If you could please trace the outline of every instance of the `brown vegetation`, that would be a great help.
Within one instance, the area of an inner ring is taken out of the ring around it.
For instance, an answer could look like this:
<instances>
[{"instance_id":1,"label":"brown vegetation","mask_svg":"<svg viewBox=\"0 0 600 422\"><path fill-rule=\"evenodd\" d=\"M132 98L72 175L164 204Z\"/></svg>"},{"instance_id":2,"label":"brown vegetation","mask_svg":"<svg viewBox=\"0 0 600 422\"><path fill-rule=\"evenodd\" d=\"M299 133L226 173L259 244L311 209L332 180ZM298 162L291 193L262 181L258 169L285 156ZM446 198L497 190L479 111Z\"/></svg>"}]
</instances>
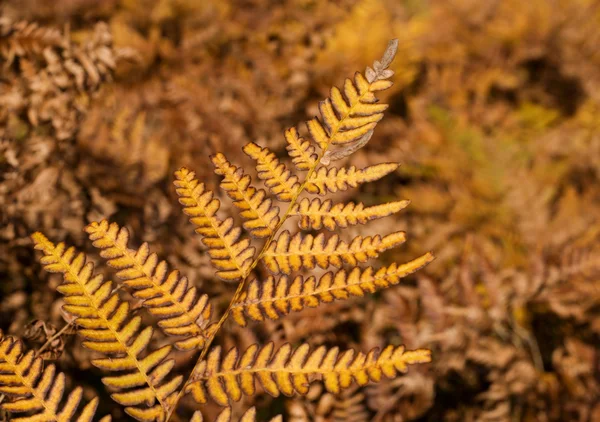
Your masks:
<instances>
[{"instance_id":1,"label":"brown vegetation","mask_svg":"<svg viewBox=\"0 0 600 422\"><path fill-rule=\"evenodd\" d=\"M195 169L198 177L214 188L220 181L208 156L220 150L245 169L254 164L241 149L250 140L285 157L284 129L318 114L318 102L347 75L376 59L389 38L399 38L399 53L392 67L396 85L381 95L390 108L367 145L335 165L362 168L393 160L402 164L383 180L336 193L328 207L343 201L369 206L399 199L412 200L406 210L365 226L342 220L351 235L365 237L407 229L411 241L379 258L381 266L407 261L431 249L438 259L419 272L373 297L338 301L242 329L230 321L216 340L222 351L269 343L351 348L365 352L389 344L432 349L433 363L416 367L405 376L335 394L315 383L304 397L251 396L232 407L237 418L254 405L261 421L280 413L290 421L600 421L600 290L598 286L600 217L600 2L593 0L403 0L280 1L162 0L66 0L59 2L7 0L0 7L0 329L25 340L26 350L37 350L47 367L54 364L66 379L67 391L83 395L86 404L99 397L98 413L125 420L122 408L110 400L98 370L68 324L72 322L57 290L60 279L41 270L29 236L39 230L56 242L65 241L97 259L83 228L104 218L130 229L132 248L150 242L155 253L187 277L187 283L211 297L215 314L222 315L237 286L216 280L205 245L190 230L171 185L173 172L183 166ZM195 360L194 353L182 352L175 357L174 373L186 373ZM304 220L305 226L320 230L336 222ZM220 412L218 406L203 406L208 421ZM181 400L182 415L198 406L190 400ZM233 312L241 322L250 323L253 315ZM166 335L151 346L164 346Z\"/></svg>"}]
</instances>

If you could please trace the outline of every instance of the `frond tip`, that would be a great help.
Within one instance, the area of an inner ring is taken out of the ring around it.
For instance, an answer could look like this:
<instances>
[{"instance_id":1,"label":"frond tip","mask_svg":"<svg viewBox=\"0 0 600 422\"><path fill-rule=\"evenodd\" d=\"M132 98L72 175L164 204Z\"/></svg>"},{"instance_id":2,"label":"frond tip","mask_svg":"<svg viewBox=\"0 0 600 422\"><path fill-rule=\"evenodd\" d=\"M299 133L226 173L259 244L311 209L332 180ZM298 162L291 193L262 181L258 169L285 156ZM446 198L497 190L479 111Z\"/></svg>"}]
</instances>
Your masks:
<instances>
[{"instance_id":1,"label":"frond tip","mask_svg":"<svg viewBox=\"0 0 600 422\"><path fill-rule=\"evenodd\" d=\"M388 69L396 53L398 44L397 40L391 40L381 61L375 61L373 68L367 67L365 75L357 72L353 79L346 79L342 90L335 87L331 89L330 97L319 103L320 118L314 118L307 122L307 126L312 138L325 153L322 158L321 163L327 165L332 161L338 160L351 154L366 144L370 139L377 124L383 117L383 113L389 105L379 103L375 93L390 88L393 83L388 79L395 73ZM297 146L307 145L296 142L292 143L288 138L288 142L292 147L290 153L295 163L299 160L302 167L306 161L299 153L303 150ZM329 149L338 145L338 150Z\"/></svg>"},{"instance_id":2,"label":"frond tip","mask_svg":"<svg viewBox=\"0 0 600 422\"><path fill-rule=\"evenodd\" d=\"M17 413L29 412L32 416L10 419L15 422L38 421L71 421L77 411L83 395L82 387L77 387L68 396L66 402L62 403L65 390L65 377L63 373L56 374L55 366L51 365L43 369L43 360L39 357L35 357L33 350L23 354L23 346L21 342L11 337L2 337L0 332L0 394L5 394L15 399L11 402L3 403L2 407L5 411ZM84 406L76 422L91 422L99 402L96 397ZM104 417L101 422L109 422L111 417Z\"/></svg>"},{"instance_id":3,"label":"frond tip","mask_svg":"<svg viewBox=\"0 0 600 422\"><path fill-rule=\"evenodd\" d=\"M370 267L362 271L357 266L348 272L341 270L334 273L329 272L323 275L317 282L314 276L306 278L298 276L293 279L283 275L277 282L273 276L264 281L253 280L239 302L232 307L232 317L240 326L246 326L248 319L255 321L263 321L267 318L275 320L292 312L300 311L307 307L316 307L323 303L347 299L352 296L360 296L396 285L405 277L425 266L435 258L430 252L420 257L404 264L395 264L376 270Z\"/></svg>"},{"instance_id":4,"label":"frond tip","mask_svg":"<svg viewBox=\"0 0 600 422\"><path fill-rule=\"evenodd\" d=\"M255 380L258 379L266 392L273 396L281 394L290 396L296 393L303 395L308 393L310 383L318 380L322 381L327 391L336 394L350 386L353 381L362 386L372 381L379 382L384 375L389 378L395 377L398 373L406 373L409 365L431 362L430 351L425 349L406 351L403 346L388 346L380 353L376 348L365 354L349 350L340 353L338 347L327 350L324 345L311 352L308 344L303 344L293 351L291 344L285 344L273 353L273 342L260 349L256 344L249 347L240 357L237 349L232 348L222 360L220 347L216 347L200 365L195 372L193 383L186 388L198 403L206 403L208 393L219 405L226 406L231 402L239 401L243 395L253 395L255 391Z\"/></svg>"},{"instance_id":5,"label":"frond tip","mask_svg":"<svg viewBox=\"0 0 600 422\"><path fill-rule=\"evenodd\" d=\"M284 231L276 240L272 242L263 255L262 260L269 271L274 274L288 274L301 268L312 269L316 266L325 269L332 265L339 268L344 264L355 266L359 263L364 263L370 258L376 258L384 251L402 244L405 240L405 233L400 231L381 237L380 235L363 237L357 235L349 244L342 240L336 234L327 239L322 232L315 237L309 234L303 236L300 232L292 237L288 231Z\"/></svg>"},{"instance_id":6,"label":"frond tip","mask_svg":"<svg viewBox=\"0 0 600 422\"><path fill-rule=\"evenodd\" d=\"M84 228L95 247L101 249L100 255L107 260L108 265L119 270L116 275L127 286L135 290L134 296L143 300L142 304L153 315L159 319L158 324L167 335L186 337L174 343L179 350L190 350L202 348L208 335L208 326L211 314L211 308L207 295L199 295L195 287L190 285L186 277L181 277L176 269L169 273L166 261L159 261L156 253L150 253L148 244L144 242L137 251L128 248L129 232L125 227L121 228L115 223L110 224L105 220L98 223L94 222Z\"/></svg>"}]
</instances>

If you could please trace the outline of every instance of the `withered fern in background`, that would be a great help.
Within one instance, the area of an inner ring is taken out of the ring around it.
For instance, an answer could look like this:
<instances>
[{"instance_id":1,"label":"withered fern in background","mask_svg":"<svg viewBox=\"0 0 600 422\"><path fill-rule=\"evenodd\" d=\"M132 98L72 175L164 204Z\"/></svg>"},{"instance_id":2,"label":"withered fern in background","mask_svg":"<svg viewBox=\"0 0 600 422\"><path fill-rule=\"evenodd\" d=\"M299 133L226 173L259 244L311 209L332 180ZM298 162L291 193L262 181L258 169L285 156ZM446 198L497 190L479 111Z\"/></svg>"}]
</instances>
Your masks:
<instances>
[{"instance_id":1,"label":"withered fern in background","mask_svg":"<svg viewBox=\"0 0 600 422\"><path fill-rule=\"evenodd\" d=\"M328 392L337 393L355 383L362 385L406 372L409 365L430 362L429 349L406 351L403 346L374 349L366 353L322 347L311 350L308 344L280 346L254 344L244 350L232 349L225 354L211 345L229 317L242 327L251 321L275 320L296 311L390 287L434 259L430 252L408 263L391 265L378 269L357 266L406 241L404 233L399 231L383 235L357 236L347 241L338 234L314 234L301 232L326 228L332 232L397 213L409 204L405 200L367 207L362 203L334 204L331 200L309 199L308 195L327 195L384 177L397 169L398 163L375 164L362 169L329 167L330 163L341 160L368 143L387 106L377 101L376 93L392 86L390 65L399 44L391 40L381 60L344 83L343 89L332 88L330 97L319 104L320 116L307 122L310 139L303 139L296 128L286 130L287 151L297 171L292 171L267 148L250 142L242 150L256 162L257 177L264 183L264 188L254 185L246 170L231 163L222 152L212 156L215 173L223 177L221 187L239 211L244 225L238 228L231 216L223 219L218 215L221 204L213 192L195 178L195 173L183 167L175 175L175 187L184 211L199 234L219 278L239 284L229 304L216 322L211 322L212 310L208 296L200 293L188 280L151 252L146 242L137 251L128 247L129 231L105 220L90 224L86 229L90 239L121 282L158 322L158 326L173 342L155 349L151 344L155 328L144 325L139 314L111 282L94 273L94 266L86 257L61 243L55 245L39 232L32 236L36 249L43 251L42 264L47 271L61 273L65 281L56 289L65 296L64 311L72 316L85 346L101 355L91 363L110 374L101 379L129 415L140 421L167 421L175 418L178 402L188 392L199 403L206 403L209 397L224 407L256 392L255 382L257 378L265 391L274 396L308 393L310 382L321 381ZM4 406L7 410L56 412L61 403L64 380L58 377L49 396L44 388L53 374L52 366L45 370L41 386L34 384L41 370L41 361L18 357L19 348L6 346L6 361L11 375L0 377L1 390L16 397ZM175 363L173 346L180 350L201 352L188 378L171 374ZM79 402L81 392L74 390L61 414L43 420L70 420ZM295 274L296 272L334 267L339 270L318 276ZM252 271L260 264L272 274L265 280L256 280ZM94 413L96 400L86 406L77 420L90 420ZM294 233L280 229L288 219L296 219L301 231ZM229 421L232 413L226 408L217 420ZM253 409L241 418L245 421L255 420ZM203 416L198 412L192 420L201 421ZM281 213L277 202L287 205Z\"/></svg>"}]
</instances>

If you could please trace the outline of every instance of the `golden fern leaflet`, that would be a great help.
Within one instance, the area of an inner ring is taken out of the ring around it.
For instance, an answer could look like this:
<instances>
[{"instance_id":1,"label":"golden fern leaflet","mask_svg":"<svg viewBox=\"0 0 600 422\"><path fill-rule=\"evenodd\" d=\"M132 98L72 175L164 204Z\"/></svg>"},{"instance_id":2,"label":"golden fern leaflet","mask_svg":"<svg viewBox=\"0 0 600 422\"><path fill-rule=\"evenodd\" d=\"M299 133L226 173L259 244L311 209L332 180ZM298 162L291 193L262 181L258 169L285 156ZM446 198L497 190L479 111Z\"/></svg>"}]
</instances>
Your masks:
<instances>
[{"instance_id":1,"label":"golden fern leaflet","mask_svg":"<svg viewBox=\"0 0 600 422\"><path fill-rule=\"evenodd\" d=\"M259 178L265 181L265 184L276 197L279 201L289 202L294 199L300 187L297 176L292 175L290 171L286 168L285 164L279 162L274 153L267 148L262 148L254 143L248 143L242 149L248 156L257 161L257 173Z\"/></svg>"},{"instance_id":2,"label":"golden fern leaflet","mask_svg":"<svg viewBox=\"0 0 600 422\"><path fill-rule=\"evenodd\" d=\"M398 168L398 164L394 163L384 163L357 170L354 166L339 169L335 168L328 169L324 167L319 168L317 172L312 174L309 178L306 184L306 190L310 193L322 195L329 193L335 193L339 191L344 191L351 187L356 187L360 184L377 180L389 174Z\"/></svg>"},{"instance_id":3,"label":"golden fern leaflet","mask_svg":"<svg viewBox=\"0 0 600 422\"><path fill-rule=\"evenodd\" d=\"M370 258L376 258L379 254L404 242L405 238L405 232L396 232L382 237L378 235L374 236L356 236L349 244L339 238L338 234L326 239L323 233L316 236L297 234L292 237L288 231L284 231L269 247L264 254L262 259L268 270L274 274L289 274L302 268L312 269L316 266L325 269L331 266L340 267L345 263L353 266L366 261Z\"/></svg>"},{"instance_id":4,"label":"golden fern leaflet","mask_svg":"<svg viewBox=\"0 0 600 422\"><path fill-rule=\"evenodd\" d=\"M300 216L299 227L304 230L319 230L324 227L333 232L337 227L344 228L354 225L361 224L365 224L371 220L385 217L402 210L409 204L408 200L391 202L375 206L366 207L361 203L355 204L351 202L346 204L342 203L334 205L331 200L322 201L316 198L311 201L305 197L291 209L290 216Z\"/></svg>"},{"instance_id":5,"label":"golden fern leaflet","mask_svg":"<svg viewBox=\"0 0 600 422\"><path fill-rule=\"evenodd\" d=\"M215 422L232 422L232 411L230 407L226 407L226 408L222 410L214 421ZM256 422L256 410L254 406L245 412L241 417L238 422ZM204 422L204 419L200 411L196 411L190 422ZM281 416L277 416L273 418L268 422L282 422L283 420Z\"/></svg>"},{"instance_id":6,"label":"golden fern leaflet","mask_svg":"<svg viewBox=\"0 0 600 422\"><path fill-rule=\"evenodd\" d=\"M109 356L105 358L93 359L92 363L98 368L108 371L129 371L125 374L102 378L104 385L117 391L110 396L120 404L126 406L125 410L131 416L140 421L163 421L170 410L178 388L182 381L182 376L173 377L170 381L165 381L174 365L173 359L166 359L172 348L169 344L157 350L146 353L145 357L140 357L147 349L153 334L152 326L140 329L142 322L139 316L130 317L130 306L128 302L123 302L115 292L111 281L104 282L102 275L93 275L94 267L92 263L87 263L84 253L77 254L74 248L67 248L61 243L56 246L40 233L36 233L32 236L36 248L45 253L41 260L46 271L62 273L65 281L56 289L65 296L64 310L76 318L75 322L80 328L77 333L85 339L83 346Z\"/></svg>"},{"instance_id":7,"label":"golden fern leaflet","mask_svg":"<svg viewBox=\"0 0 600 422\"><path fill-rule=\"evenodd\" d=\"M285 137L288 144L286 148L291 159L298 170L309 170L316 165L318 157L315 152L315 148L311 143L311 142L300 137L295 126L285 131Z\"/></svg>"},{"instance_id":8,"label":"golden fern leaflet","mask_svg":"<svg viewBox=\"0 0 600 422\"><path fill-rule=\"evenodd\" d=\"M362 271L357 266L348 273L343 269L335 273L328 272L317 281L314 275L305 279L300 275L291 280L288 276L283 276L276 281L274 277L270 277L265 281L260 282L256 280L250 283L247 292L243 294L241 301L233 306L232 315L235 321L242 326L247 326L247 318L256 321L262 321L267 318L275 320L292 312L300 311L306 307L316 307L322 303L327 303L337 300L343 300L353 296L364 296L365 292L369 293L398 284L402 278L418 270L433 260L433 256L429 253L402 265L395 264L376 270L370 267Z\"/></svg>"},{"instance_id":9,"label":"golden fern leaflet","mask_svg":"<svg viewBox=\"0 0 600 422\"><path fill-rule=\"evenodd\" d=\"M285 344L273 353L273 342L260 349L257 345L250 346L241 356L235 348L230 350L221 361L220 346L214 349L195 371L194 382L187 387L197 402L204 404L207 400L207 393L220 405L226 406L232 401L239 401L243 395L253 395L255 391L255 380L259 380L265 391L275 397L281 394L291 396L296 393L307 394L311 382L321 379L326 390L335 394L349 387L353 381L362 386L372 381L379 382L383 375L390 378L407 371L408 365L430 362L430 351L422 349L407 351L401 346L396 348L389 346L380 352L376 348L365 354L348 350L340 353L338 348L326 349L323 345L311 352L308 344L303 344L293 351L290 344Z\"/></svg>"},{"instance_id":10,"label":"golden fern leaflet","mask_svg":"<svg viewBox=\"0 0 600 422\"><path fill-rule=\"evenodd\" d=\"M198 295L196 288L190 285L186 277L181 277L176 269L167 275L169 265L164 261L159 261L156 253L150 253L148 244L144 243L137 251L128 248L129 234L127 228L121 228L115 223L110 224L105 220L98 223L93 223L84 228L95 247L101 249L101 256L106 259L109 266L118 269L117 276L129 287L135 289L134 296L143 300L143 304L151 314L160 319L158 324L166 334L174 336L185 336L185 339L176 342L174 346L181 350L189 350L202 348L208 333L207 328L211 313L211 308L207 295Z\"/></svg>"},{"instance_id":11,"label":"golden fern leaflet","mask_svg":"<svg viewBox=\"0 0 600 422\"><path fill-rule=\"evenodd\" d=\"M5 394L14 399L13 401L1 404L3 410L14 413L28 412L31 416L10 419L15 422L38 421L54 421L67 422L73 420L77 422L91 422L98 406L98 399L94 398L82 408L77 419L73 419L81 402L83 391L81 387L75 388L68 396L63 404L63 398L65 390L65 377L63 373L56 374L55 366L51 365L43 369L43 361L40 357L36 357L33 350L23 354L23 346L21 342L11 337L3 337L0 332L0 394ZM101 419L100 422L108 422L112 419L108 416Z\"/></svg>"},{"instance_id":12,"label":"golden fern leaflet","mask_svg":"<svg viewBox=\"0 0 600 422\"><path fill-rule=\"evenodd\" d=\"M215 173L224 176L221 186L232 200L235 206L241 210L240 216L246 220L243 226L251 235L261 238L266 237L273 234L279 222L279 208L272 205L272 200L266 197L266 192L262 189L258 190L250 185L251 181L251 177L244 174L244 170L233 165L227 160L223 154L219 153L211 157L212 161L215 166Z\"/></svg>"},{"instance_id":13,"label":"golden fern leaflet","mask_svg":"<svg viewBox=\"0 0 600 422\"><path fill-rule=\"evenodd\" d=\"M195 179L195 174L182 167L175 175L176 179L175 184L180 203L184 206L183 212L190 217L190 221L197 227L195 231L203 236L203 242L209 249L212 264L217 268L217 276L227 281L236 281L243 277L251 266L255 250L250 244L250 239L239 240L242 230L238 227L233 227L233 219L230 217L222 221L215 216L220 206L219 200L213 198L213 193L205 189L204 184Z\"/></svg>"},{"instance_id":14,"label":"golden fern leaflet","mask_svg":"<svg viewBox=\"0 0 600 422\"><path fill-rule=\"evenodd\" d=\"M382 60L374 63L374 69L367 68L366 77L358 72L355 75L354 80L346 79L343 89L343 93L336 87L332 87L330 97L319 104L321 119L315 118L307 122L308 129L313 139L323 150L327 150L331 145L338 145L344 147L340 150L334 151L327 151L322 160L322 164L328 165L330 161L334 161L345 157L364 145L369 141L377 122L383 118L383 113L387 108L387 104L379 104L374 92L387 89L392 86L392 82L387 80L395 73L388 69L396 53L398 45L397 39L389 43Z\"/></svg>"}]
</instances>

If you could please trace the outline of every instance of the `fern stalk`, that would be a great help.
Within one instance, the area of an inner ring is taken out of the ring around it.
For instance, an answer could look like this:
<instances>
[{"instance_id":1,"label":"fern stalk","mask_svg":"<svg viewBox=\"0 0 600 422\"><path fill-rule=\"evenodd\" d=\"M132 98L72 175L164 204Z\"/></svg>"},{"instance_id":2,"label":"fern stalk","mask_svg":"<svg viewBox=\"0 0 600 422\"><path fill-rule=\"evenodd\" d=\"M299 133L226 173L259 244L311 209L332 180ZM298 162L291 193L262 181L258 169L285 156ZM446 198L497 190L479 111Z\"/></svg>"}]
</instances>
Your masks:
<instances>
[{"instance_id":1,"label":"fern stalk","mask_svg":"<svg viewBox=\"0 0 600 422\"><path fill-rule=\"evenodd\" d=\"M267 238L262 248L248 268L242 274L241 280L227 308L206 339L205 345L193 369L172 404L171 409L167 415L166 422L169 421L179 401L184 394L187 386L191 384L196 373L210 348L211 344L223 325L230 315L234 307L239 301L249 282L248 276L261 260L271 244L282 226L294 209L299 196L303 192L322 161L333 142L329 142L324 145L313 164L309 169L304 180L298 189L296 189L283 216ZM368 94L373 94L369 91L366 91L358 97L357 101L349 107L341 117L336 125L331 128L329 135L330 140L334 139L336 135L340 132L345 122L362 102ZM392 48L397 48L397 40L389 43L387 52ZM395 41L396 47L392 46ZM384 73L387 70L382 69Z\"/></svg>"}]
</instances>

